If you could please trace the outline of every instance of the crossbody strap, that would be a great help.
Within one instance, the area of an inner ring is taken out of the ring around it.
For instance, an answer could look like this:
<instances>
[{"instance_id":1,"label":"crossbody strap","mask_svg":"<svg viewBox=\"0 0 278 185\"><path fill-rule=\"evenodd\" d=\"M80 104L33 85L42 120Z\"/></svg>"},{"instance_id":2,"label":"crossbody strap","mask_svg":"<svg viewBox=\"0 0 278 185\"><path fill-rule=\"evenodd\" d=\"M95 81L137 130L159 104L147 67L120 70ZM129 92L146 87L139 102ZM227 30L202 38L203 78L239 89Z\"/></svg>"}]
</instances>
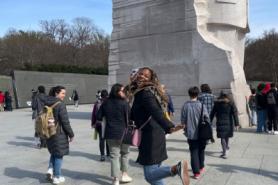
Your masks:
<instances>
[{"instance_id":1,"label":"crossbody strap","mask_svg":"<svg viewBox=\"0 0 278 185\"><path fill-rule=\"evenodd\" d=\"M202 106L201 111L199 122L200 123L201 123L203 118L203 106L204 106L201 102Z\"/></svg>"},{"instance_id":2,"label":"crossbody strap","mask_svg":"<svg viewBox=\"0 0 278 185\"><path fill-rule=\"evenodd\" d=\"M144 122L144 124L138 129L140 130L144 127L145 127L147 123L151 120L152 116L151 116L147 119L148 120Z\"/></svg>"}]
</instances>

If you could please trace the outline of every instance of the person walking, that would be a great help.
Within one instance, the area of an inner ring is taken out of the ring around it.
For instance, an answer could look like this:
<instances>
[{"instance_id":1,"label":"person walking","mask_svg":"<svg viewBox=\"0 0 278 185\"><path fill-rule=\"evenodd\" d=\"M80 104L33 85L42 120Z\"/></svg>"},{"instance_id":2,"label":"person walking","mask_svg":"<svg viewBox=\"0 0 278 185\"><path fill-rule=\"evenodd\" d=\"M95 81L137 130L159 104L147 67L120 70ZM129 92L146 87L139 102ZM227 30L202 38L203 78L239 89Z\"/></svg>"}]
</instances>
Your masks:
<instances>
[{"instance_id":1,"label":"person walking","mask_svg":"<svg viewBox=\"0 0 278 185\"><path fill-rule=\"evenodd\" d=\"M209 119L209 116L207 112L206 106L202 105L202 103L197 99L199 94L199 90L198 87L192 87L188 89L188 94L190 98L190 100L186 102L185 103L182 108L181 113L181 123L185 125L184 132L184 133L188 140L189 147L191 159L191 166L194 176L195 179L199 179L201 175L205 170L205 150L207 142L206 140L199 139L198 130L199 124L201 119L206 118L204 119ZM203 118L201 118L201 115L203 115Z\"/></svg>"},{"instance_id":2,"label":"person walking","mask_svg":"<svg viewBox=\"0 0 278 185\"><path fill-rule=\"evenodd\" d=\"M104 139L106 139L110 151L111 167L111 175L113 179L112 184L115 185L119 185L119 183L127 183L132 181L132 178L128 174L128 165L129 145L123 144L121 141L121 139L128 123L126 123L126 117L129 112L129 106L127 100L126 102L126 97L123 91L125 87L121 84L114 84L111 89L108 99L102 103L97 113L97 121L101 122L104 118L106 121L104 136Z\"/></svg>"},{"instance_id":3,"label":"person walking","mask_svg":"<svg viewBox=\"0 0 278 185\"><path fill-rule=\"evenodd\" d=\"M102 123L98 122L97 123L96 115L97 117L97 113L102 103L107 100L108 96L108 94L107 90L103 90L100 92L100 96L98 99L94 104L94 105L91 118L91 127L96 129L97 133L98 131L99 139L99 149L101 154L100 161L105 161L105 145L106 147L106 153L108 158L110 155L109 148L107 143L105 139L104 138L104 134L103 136L102 132L104 128L102 128Z\"/></svg>"},{"instance_id":4,"label":"person walking","mask_svg":"<svg viewBox=\"0 0 278 185\"><path fill-rule=\"evenodd\" d=\"M13 110L12 105L12 97L9 92L10 91L6 91L5 94L5 111L12 111Z\"/></svg>"},{"instance_id":5,"label":"person walking","mask_svg":"<svg viewBox=\"0 0 278 185\"><path fill-rule=\"evenodd\" d=\"M3 112L4 110L5 96L1 90L0 92L0 112Z\"/></svg>"},{"instance_id":6,"label":"person walking","mask_svg":"<svg viewBox=\"0 0 278 185\"><path fill-rule=\"evenodd\" d=\"M79 96L77 90L73 90L73 92L71 98L74 102L74 105L77 109L79 105Z\"/></svg>"},{"instance_id":7,"label":"person walking","mask_svg":"<svg viewBox=\"0 0 278 185\"><path fill-rule=\"evenodd\" d=\"M222 155L219 157L226 159L227 157L227 151L230 149L229 144L229 138L233 137L233 133L234 129L235 126L237 131L239 127L239 123L237 110L234 104L229 98L227 94L223 93L221 93L216 102L210 115L210 119L213 120L214 116L216 116L216 125L217 137L221 139L222 151Z\"/></svg>"},{"instance_id":8,"label":"person walking","mask_svg":"<svg viewBox=\"0 0 278 185\"><path fill-rule=\"evenodd\" d=\"M64 156L69 154L69 142L72 142L74 137L74 133L72 129L70 124L66 107L65 103L63 101L66 95L66 91L65 87L61 86L57 86L52 88L50 94L51 96L47 97L45 103L47 106L51 106L58 102L58 103L53 109L55 123L58 124L57 130L56 134L47 139L47 147L50 154L49 169L48 167L47 176L50 181L51 179L53 184L60 184L65 182L65 178L61 175L61 169L63 161Z\"/></svg>"},{"instance_id":9,"label":"person walking","mask_svg":"<svg viewBox=\"0 0 278 185\"><path fill-rule=\"evenodd\" d=\"M45 93L45 87L41 85L42 86L38 86L38 92L36 96L34 98L32 102L32 109L34 112L32 116L33 120L36 120L37 116L42 112L44 105L45 107L46 97L47 97ZM34 135L35 139L35 143L38 148L45 148L46 146L46 139L38 135L38 134L36 126L35 127L35 133Z\"/></svg>"},{"instance_id":10,"label":"person walking","mask_svg":"<svg viewBox=\"0 0 278 185\"><path fill-rule=\"evenodd\" d=\"M250 111L250 116L251 126L253 126L257 125L257 113L256 98L256 89L252 88L251 91L251 95L250 95L248 100L248 104Z\"/></svg>"},{"instance_id":11,"label":"person walking","mask_svg":"<svg viewBox=\"0 0 278 185\"><path fill-rule=\"evenodd\" d=\"M264 91L266 85L262 83L258 85L257 90L256 97L255 95L256 100L257 114L257 128L256 132L258 133L262 133L263 131L267 132L266 124L267 114L267 103L266 96L263 92L263 89Z\"/></svg>"},{"instance_id":12,"label":"person walking","mask_svg":"<svg viewBox=\"0 0 278 185\"><path fill-rule=\"evenodd\" d=\"M168 99L163 92L156 73L150 68L146 67L140 69L135 80L134 91L134 99L131 111L131 118L139 129L142 125L142 139L139 148L139 154L137 160L137 162L143 166L145 180L152 185L165 185L163 178L174 176L178 174L180 176L183 185L188 185L189 183L188 166L185 160L179 162L172 166L161 165L168 157L167 155L165 134L177 131L184 127L181 125L176 126L164 116L163 108L162 107Z\"/></svg>"},{"instance_id":13,"label":"person walking","mask_svg":"<svg viewBox=\"0 0 278 185\"><path fill-rule=\"evenodd\" d=\"M211 112L214 105L215 97L212 93L211 89L208 84L203 84L200 86L201 92L199 96L198 95L198 100L206 107L208 114L209 116ZM213 121L211 121L211 126L213 132ZM215 142L214 138L212 138L211 141L213 143Z\"/></svg>"},{"instance_id":14,"label":"person walking","mask_svg":"<svg viewBox=\"0 0 278 185\"><path fill-rule=\"evenodd\" d=\"M271 83L271 88L266 95L267 103L268 122L268 133L277 135L278 133L277 129L278 115L278 105L277 107L278 99L278 93L276 88L276 84L275 83Z\"/></svg>"}]
</instances>

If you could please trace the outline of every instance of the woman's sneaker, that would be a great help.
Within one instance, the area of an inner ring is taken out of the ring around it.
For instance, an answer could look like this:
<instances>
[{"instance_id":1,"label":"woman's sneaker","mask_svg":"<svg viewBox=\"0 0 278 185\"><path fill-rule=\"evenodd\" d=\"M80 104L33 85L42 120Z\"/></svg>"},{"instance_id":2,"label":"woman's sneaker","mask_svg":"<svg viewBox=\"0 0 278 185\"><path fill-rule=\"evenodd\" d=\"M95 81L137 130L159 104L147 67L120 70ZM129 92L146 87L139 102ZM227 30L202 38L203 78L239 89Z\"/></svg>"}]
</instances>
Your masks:
<instances>
[{"instance_id":1,"label":"woman's sneaker","mask_svg":"<svg viewBox=\"0 0 278 185\"><path fill-rule=\"evenodd\" d=\"M128 183L132 181L133 179L129 176L127 174L123 174L125 175L122 175L120 182L123 183Z\"/></svg>"},{"instance_id":2,"label":"woman's sneaker","mask_svg":"<svg viewBox=\"0 0 278 185\"><path fill-rule=\"evenodd\" d=\"M186 160L182 160L184 161L180 161L177 165L177 173L181 179L183 185L189 185L189 178L188 169L188 165Z\"/></svg>"},{"instance_id":3,"label":"woman's sneaker","mask_svg":"<svg viewBox=\"0 0 278 185\"><path fill-rule=\"evenodd\" d=\"M53 168L49 168L46 174L46 178L48 181L52 181L53 179Z\"/></svg>"},{"instance_id":4,"label":"woman's sneaker","mask_svg":"<svg viewBox=\"0 0 278 185\"><path fill-rule=\"evenodd\" d=\"M199 174L201 173L196 173L198 174L194 174L194 179L199 179L201 175Z\"/></svg>"},{"instance_id":5,"label":"woman's sneaker","mask_svg":"<svg viewBox=\"0 0 278 185\"><path fill-rule=\"evenodd\" d=\"M65 182L65 178L61 176L59 177L54 177L53 180L53 184L57 185L58 184L64 183Z\"/></svg>"},{"instance_id":6,"label":"woman's sneaker","mask_svg":"<svg viewBox=\"0 0 278 185\"><path fill-rule=\"evenodd\" d=\"M200 169L200 174L201 174L205 172L205 168L204 167Z\"/></svg>"},{"instance_id":7,"label":"woman's sneaker","mask_svg":"<svg viewBox=\"0 0 278 185\"><path fill-rule=\"evenodd\" d=\"M100 161L103 162L105 161L105 156L103 154L100 158Z\"/></svg>"},{"instance_id":8,"label":"woman's sneaker","mask_svg":"<svg viewBox=\"0 0 278 185\"><path fill-rule=\"evenodd\" d=\"M120 183L118 179L114 179L112 182L112 185L119 185Z\"/></svg>"}]
</instances>

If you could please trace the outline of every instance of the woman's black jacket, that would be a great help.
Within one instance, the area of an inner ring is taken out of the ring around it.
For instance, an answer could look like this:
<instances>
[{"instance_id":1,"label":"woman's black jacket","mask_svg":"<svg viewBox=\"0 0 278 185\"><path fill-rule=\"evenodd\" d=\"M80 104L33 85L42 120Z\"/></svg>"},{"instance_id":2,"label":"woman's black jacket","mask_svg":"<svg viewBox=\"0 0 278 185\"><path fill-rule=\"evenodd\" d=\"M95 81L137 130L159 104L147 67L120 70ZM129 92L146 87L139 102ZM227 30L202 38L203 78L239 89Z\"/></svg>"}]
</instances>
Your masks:
<instances>
[{"instance_id":1,"label":"woman's black jacket","mask_svg":"<svg viewBox=\"0 0 278 185\"><path fill-rule=\"evenodd\" d=\"M137 161L142 165L148 165L159 164L163 161L167 159L166 143L165 138L165 134L170 132L170 128L174 127L173 123L168 120L164 117L162 109L155 96L148 88L142 90L135 94L133 105L131 111L131 118L135 123L138 128L151 116L152 118L142 130L142 139L141 144L139 147L139 155Z\"/></svg>"}]
</instances>

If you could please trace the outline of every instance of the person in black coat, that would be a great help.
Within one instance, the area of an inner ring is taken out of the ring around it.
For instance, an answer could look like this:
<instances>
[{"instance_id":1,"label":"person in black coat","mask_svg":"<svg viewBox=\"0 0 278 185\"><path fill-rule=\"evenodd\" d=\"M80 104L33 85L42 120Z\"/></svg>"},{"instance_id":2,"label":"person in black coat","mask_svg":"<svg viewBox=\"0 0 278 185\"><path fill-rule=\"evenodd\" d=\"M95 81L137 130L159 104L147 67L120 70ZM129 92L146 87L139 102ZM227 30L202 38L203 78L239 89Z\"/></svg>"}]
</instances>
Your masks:
<instances>
[{"instance_id":1,"label":"person in black coat","mask_svg":"<svg viewBox=\"0 0 278 185\"><path fill-rule=\"evenodd\" d=\"M161 88L161 86L155 73L152 69L145 67L139 70L136 81L137 86L134 92L134 100L133 105L131 111L131 117L133 121L135 121L136 126L139 128L145 125L142 129L142 138L141 143L139 147L139 153L137 161L139 164L143 165L144 171L144 175L147 182L153 185L164 185L163 179L178 174L181 178L184 185L189 184L188 166L186 161L182 161L172 167L168 166L162 166L162 162L167 159L166 142L165 138L165 134L174 132L184 127L181 125L176 126L164 116L162 109L162 105L167 99Z\"/></svg>"},{"instance_id":2,"label":"person in black coat","mask_svg":"<svg viewBox=\"0 0 278 185\"><path fill-rule=\"evenodd\" d=\"M221 156L219 156L225 159L227 158L227 150L229 150L229 138L233 137L234 125L238 130L239 126L239 122L238 118L237 109L234 104L229 98L227 94L221 93L219 97L216 101L213 108L211 113L210 116L211 122L216 114L216 125L217 137L221 139L221 143L223 152Z\"/></svg>"},{"instance_id":3,"label":"person in black coat","mask_svg":"<svg viewBox=\"0 0 278 185\"><path fill-rule=\"evenodd\" d=\"M125 87L121 84L114 84L111 89L108 99L102 103L97 113L97 119L100 123L105 117L106 122L105 127L104 137L108 144L110 153L111 163L111 175L113 179L112 185L117 185L121 182L124 183L131 182L132 178L128 176L127 172L128 168L129 145L123 144L121 140L128 123L127 122L127 117L129 114L129 106L127 100L126 102L126 97L123 91Z\"/></svg>"},{"instance_id":4,"label":"person in black coat","mask_svg":"<svg viewBox=\"0 0 278 185\"><path fill-rule=\"evenodd\" d=\"M9 91L6 91L5 94L5 111L12 111L13 110L12 105L12 96L11 96Z\"/></svg>"},{"instance_id":5,"label":"person in black coat","mask_svg":"<svg viewBox=\"0 0 278 185\"><path fill-rule=\"evenodd\" d=\"M41 85L39 86L38 87L38 93L33 97L32 98L32 111L33 109L32 119L35 120L42 111L44 106L45 106L46 102L47 96L45 93L45 87ZM39 137L36 126L36 123L35 125L35 133L34 135L35 139L35 143L38 148L46 148L46 139L42 137Z\"/></svg>"},{"instance_id":6,"label":"person in black coat","mask_svg":"<svg viewBox=\"0 0 278 185\"><path fill-rule=\"evenodd\" d=\"M46 104L47 106L51 106L56 103L59 102L53 109L54 116L56 125L57 124L59 124L57 128L57 133L53 136L48 139L47 140L47 147L51 155L50 160L49 168L47 174L48 178L53 181L53 184L57 184L62 183L66 180L65 179L61 174L61 168L63 159L63 155L64 156L69 154L69 142L73 141L74 134L70 124L67 111L66 106L63 101L65 97L66 93L66 91L64 87L60 86L55 86L57 87L52 88L50 94L51 96L46 98Z\"/></svg>"}]
</instances>

